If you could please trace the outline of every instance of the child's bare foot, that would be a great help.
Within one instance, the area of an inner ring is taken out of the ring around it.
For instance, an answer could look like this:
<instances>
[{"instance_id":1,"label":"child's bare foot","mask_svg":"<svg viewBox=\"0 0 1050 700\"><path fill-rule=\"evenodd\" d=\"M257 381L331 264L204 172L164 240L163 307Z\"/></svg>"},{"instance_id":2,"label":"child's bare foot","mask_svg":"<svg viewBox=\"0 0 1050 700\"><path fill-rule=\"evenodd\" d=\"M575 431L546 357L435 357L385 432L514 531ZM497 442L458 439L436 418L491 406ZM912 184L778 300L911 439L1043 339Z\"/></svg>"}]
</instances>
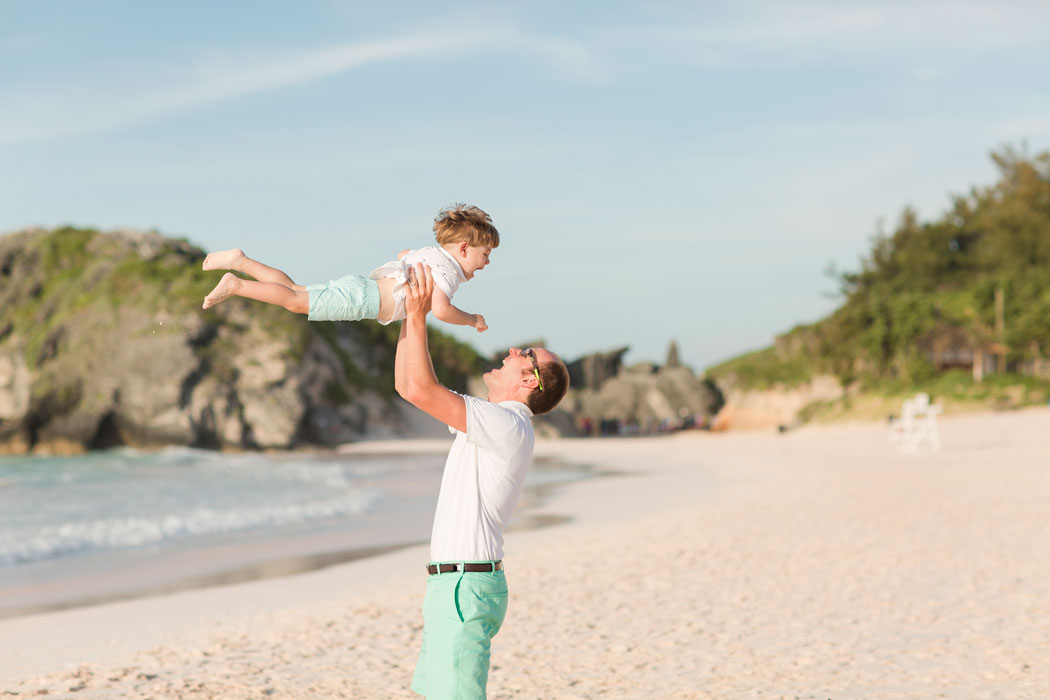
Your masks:
<instances>
[{"instance_id":1,"label":"child's bare foot","mask_svg":"<svg viewBox=\"0 0 1050 700\"><path fill-rule=\"evenodd\" d=\"M240 278L231 273L226 273L221 279L214 289L207 295L203 303L203 308L207 309L225 300L234 293L240 282Z\"/></svg>"},{"instance_id":2,"label":"child's bare foot","mask_svg":"<svg viewBox=\"0 0 1050 700\"><path fill-rule=\"evenodd\" d=\"M207 255L202 264L202 269L206 271L211 270L238 270L240 264L246 257L243 251L239 248L222 251L214 252Z\"/></svg>"}]
</instances>

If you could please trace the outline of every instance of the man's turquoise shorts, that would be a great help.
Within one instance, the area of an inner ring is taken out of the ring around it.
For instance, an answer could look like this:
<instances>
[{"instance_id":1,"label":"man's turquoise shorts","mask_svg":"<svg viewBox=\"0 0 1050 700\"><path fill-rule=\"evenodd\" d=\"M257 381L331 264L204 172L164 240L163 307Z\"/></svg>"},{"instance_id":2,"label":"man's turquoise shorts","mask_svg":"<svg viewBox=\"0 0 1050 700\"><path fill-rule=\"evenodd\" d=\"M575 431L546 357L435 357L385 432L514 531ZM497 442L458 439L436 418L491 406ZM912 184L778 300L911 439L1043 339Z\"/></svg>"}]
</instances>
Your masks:
<instances>
[{"instance_id":1,"label":"man's turquoise shorts","mask_svg":"<svg viewBox=\"0 0 1050 700\"><path fill-rule=\"evenodd\" d=\"M376 319L379 313L380 297L377 282L370 278L357 275L348 275L326 283L305 286L309 296L308 319L312 321L335 321L339 320L354 321L366 319Z\"/></svg>"},{"instance_id":2,"label":"man's turquoise shorts","mask_svg":"<svg viewBox=\"0 0 1050 700\"><path fill-rule=\"evenodd\" d=\"M490 572L455 572L429 575L423 607L423 641L412 684L412 690L430 700L485 700L490 659L490 642L502 625L507 610L508 592L504 571Z\"/></svg>"}]
</instances>

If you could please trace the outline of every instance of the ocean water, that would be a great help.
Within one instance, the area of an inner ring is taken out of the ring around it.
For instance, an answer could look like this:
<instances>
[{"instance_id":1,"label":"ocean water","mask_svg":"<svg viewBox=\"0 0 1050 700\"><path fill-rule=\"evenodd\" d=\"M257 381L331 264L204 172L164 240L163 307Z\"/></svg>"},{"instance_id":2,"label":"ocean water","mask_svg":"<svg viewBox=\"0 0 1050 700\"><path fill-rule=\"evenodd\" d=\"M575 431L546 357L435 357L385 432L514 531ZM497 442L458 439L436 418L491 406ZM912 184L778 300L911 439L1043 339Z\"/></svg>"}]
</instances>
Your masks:
<instances>
[{"instance_id":1,"label":"ocean water","mask_svg":"<svg viewBox=\"0 0 1050 700\"><path fill-rule=\"evenodd\" d=\"M272 530L330 518L347 518L364 515L383 496L360 475L379 466L373 463L325 462L313 459L218 454L184 449L172 449L150 454L124 450L71 458L10 458L0 461L0 568L107 551L165 545L213 536L262 529Z\"/></svg>"},{"instance_id":2,"label":"ocean water","mask_svg":"<svg viewBox=\"0 0 1050 700\"><path fill-rule=\"evenodd\" d=\"M0 616L122 597L141 592L178 589L180 581L218 582L232 571L241 570L241 579L306 569L428 539L445 453L358 455L323 453L231 454L183 448L142 451L123 448L73 457L0 457ZM520 512L552 485L589 476L589 468L538 461L531 471ZM296 567L263 566L298 559Z\"/></svg>"}]
</instances>

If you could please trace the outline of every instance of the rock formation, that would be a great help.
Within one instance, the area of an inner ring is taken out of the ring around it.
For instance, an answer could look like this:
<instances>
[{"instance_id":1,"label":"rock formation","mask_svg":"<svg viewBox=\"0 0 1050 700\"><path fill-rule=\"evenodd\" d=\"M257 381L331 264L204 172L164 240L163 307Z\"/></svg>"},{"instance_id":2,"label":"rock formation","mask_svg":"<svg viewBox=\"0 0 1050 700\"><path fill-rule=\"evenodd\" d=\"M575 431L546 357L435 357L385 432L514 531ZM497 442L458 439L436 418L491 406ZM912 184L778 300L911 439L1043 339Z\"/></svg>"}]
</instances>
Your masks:
<instances>
[{"instance_id":1,"label":"rock formation","mask_svg":"<svg viewBox=\"0 0 1050 700\"><path fill-rule=\"evenodd\" d=\"M590 354L571 362L567 363L571 384L574 389L587 390L597 390L608 380L616 376L622 367L622 356L629 350L627 346L607 352Z\"/></svg>"},{"instance_id":2,"label":"rock formation","mask_svg":"<svg viewBox=\"0 0 1050 700\"><path fill-rule=\"evenodd\" d=\"M722 404L721 394L713 383L698 377L686 367L678 363L676 346L672 341L668 354L669 362L662 367L648 363L639 363L627 368L623 366L622 357L630 348L622 347L609 351L592 353L566 363L570 376L571 388L557 409L532 420L537 435L543 437L596 435L626 432L650 432L696 426L706 426ZM471 395L486 396L486 390L480 375L469 379L467 390ZM519 344L519 347L547 347L541 339ZM506 349L492 354L491 363L498 364L506 354Z\"/></svg>"},{"instance_id":3,"label":"rock formation","mask_svg":"<svg viewBox=\"0 0 1050 700\"><path fill-rule=\"evenodd\" d=\"M627 348L586 356L569 365L574 388L558 410L552 413L551 421L555 420L557 412L569 416L571 420L560 419L563 425L570 424L581 434L608 434L626 431L646 433L705 424L722 406L722 397L717 387L694 374L690 369L678 363L676 346L672 343L668 356L671 361L661 367L645 362L626 368L621 367L621 359ZM576 385L576 378L581 375L583 380Z\"/></svg>"},{"instance_id":4,"label":"rock formation","mask_svg":"<svg viewBox=\"0 0 1050 700\"><path fill-rule=\"evenodd\" d=\"M202 312L200 302L221 275L199 270L204 252L186 242L147 232L101 232L68 228L53 231L31 230L0 237L0 452L69 452L119 445L183 444L202 447L285 448L308 444L331 445L359 438L374 426L396 432L402 420L393 400L393 350L397 330L366 323L308 323L304 317L260 303L234 298ZM434 333L432 343L443 380L460 389L476 368L439 360L464 355L449 349L457 342Z\"/></svg>"}]
</instances>

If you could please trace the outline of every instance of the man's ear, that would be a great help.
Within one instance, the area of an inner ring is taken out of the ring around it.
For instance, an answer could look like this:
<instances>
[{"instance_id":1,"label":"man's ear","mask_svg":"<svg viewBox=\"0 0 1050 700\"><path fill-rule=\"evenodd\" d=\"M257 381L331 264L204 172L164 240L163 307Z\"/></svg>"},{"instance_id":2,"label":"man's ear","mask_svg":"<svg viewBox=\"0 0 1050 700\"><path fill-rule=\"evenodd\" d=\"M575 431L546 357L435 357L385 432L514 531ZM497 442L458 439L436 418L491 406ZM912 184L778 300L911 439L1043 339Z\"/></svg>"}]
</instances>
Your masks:
<instances>
[{"instance_id":1,"label":"man's ear","mask_svg":"<svg viewBox=\"0 0 1050 700\"><path fill-rule=\"evenodd\" d=\"M530 371L526 371L522 373L522 377L520 385L527 388L531 391L538 387L538 381L534 373Z\"/></svg>"}]
</instances>

